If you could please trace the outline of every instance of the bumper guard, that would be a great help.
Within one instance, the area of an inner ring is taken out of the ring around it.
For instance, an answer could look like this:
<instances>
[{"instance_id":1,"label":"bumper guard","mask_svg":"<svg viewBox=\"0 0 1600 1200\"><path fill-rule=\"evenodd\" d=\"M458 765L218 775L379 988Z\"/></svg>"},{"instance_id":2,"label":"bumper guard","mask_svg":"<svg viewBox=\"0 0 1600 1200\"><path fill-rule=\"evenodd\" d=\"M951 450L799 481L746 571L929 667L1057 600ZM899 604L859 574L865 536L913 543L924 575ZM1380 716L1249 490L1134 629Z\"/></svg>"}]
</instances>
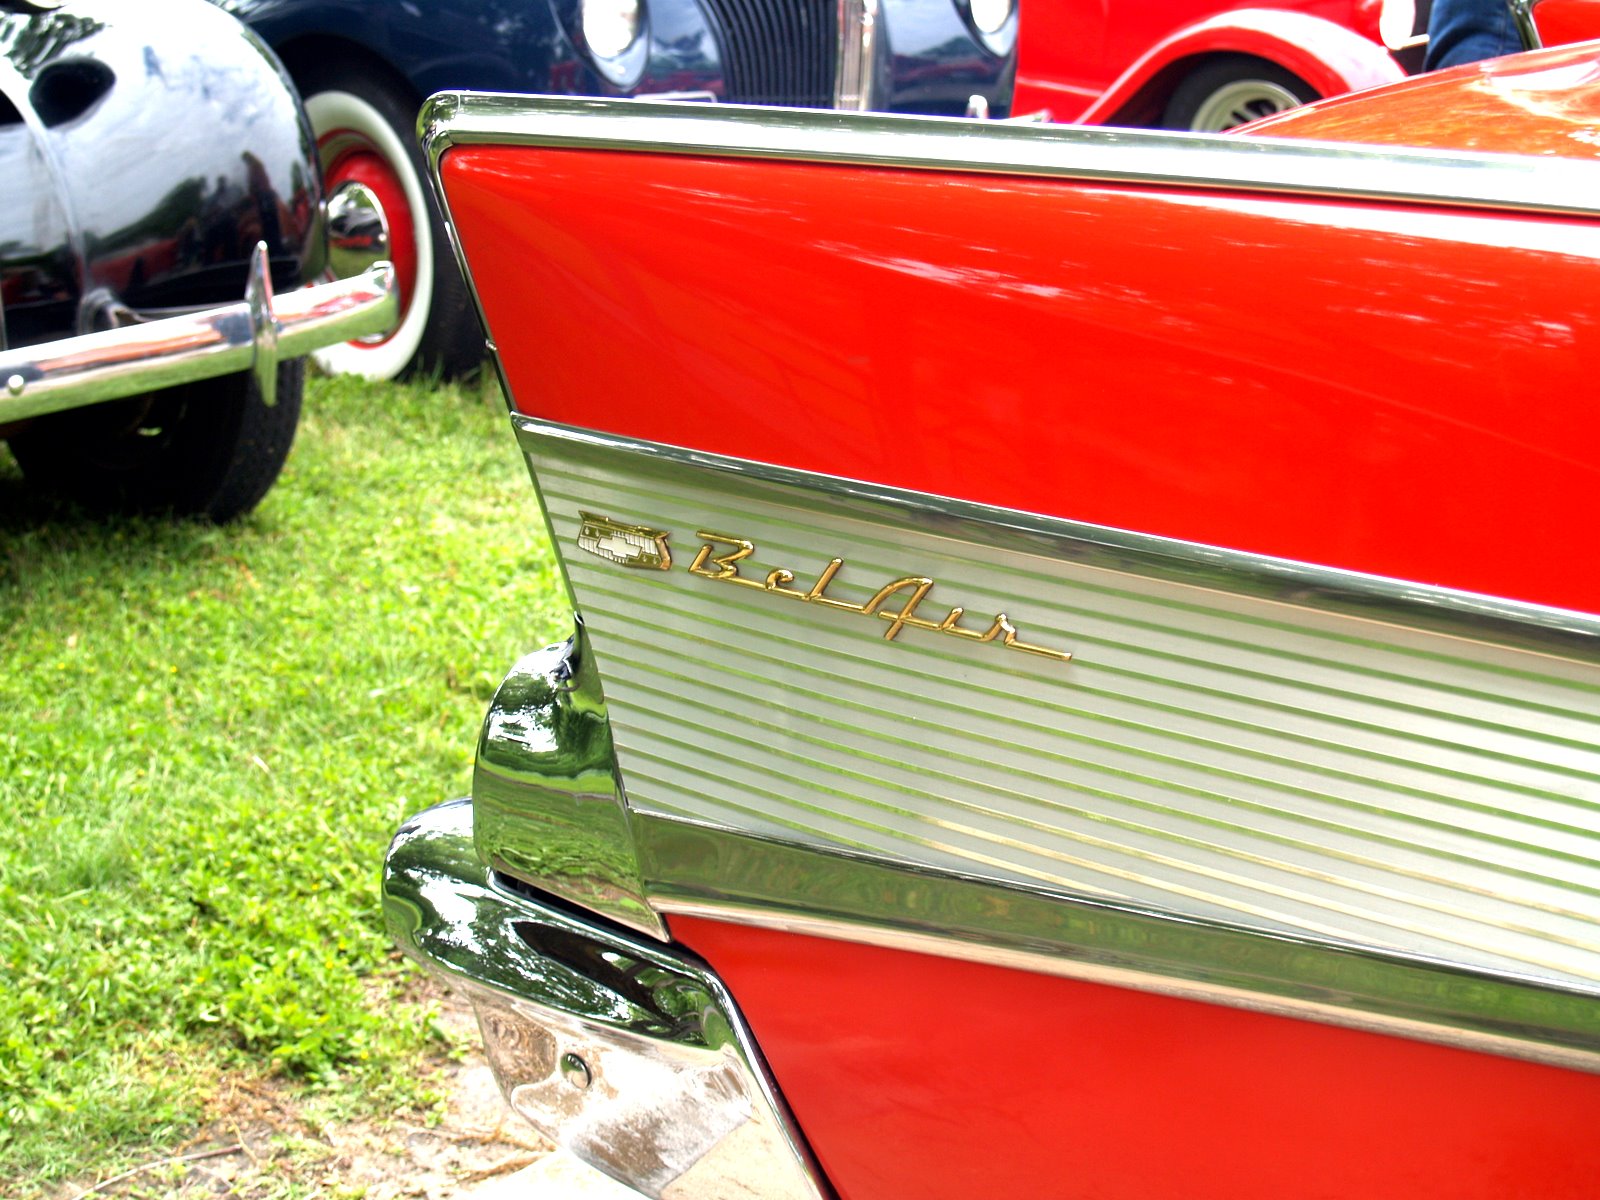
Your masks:
<instances>
[{"instance_id":1,"label":"bumper guard","mask_svg":"<svg viewBox=\"0 0 1600 1200\"><path fill-rule=\"evenodd\" d=\"M383 903L391 934L402 949L467 994L475 1008L492 1068L511 1106L548 1137L594 1167L651 1198L818 1200L828 1195L760 1062L748 1030L724 987L705 966L675 956L665 947L598 926L497 884L478 857L472 841L472 802L461 800L431 808L405 824L394 837L384 870Z\"/></svg>"}]
</instances>

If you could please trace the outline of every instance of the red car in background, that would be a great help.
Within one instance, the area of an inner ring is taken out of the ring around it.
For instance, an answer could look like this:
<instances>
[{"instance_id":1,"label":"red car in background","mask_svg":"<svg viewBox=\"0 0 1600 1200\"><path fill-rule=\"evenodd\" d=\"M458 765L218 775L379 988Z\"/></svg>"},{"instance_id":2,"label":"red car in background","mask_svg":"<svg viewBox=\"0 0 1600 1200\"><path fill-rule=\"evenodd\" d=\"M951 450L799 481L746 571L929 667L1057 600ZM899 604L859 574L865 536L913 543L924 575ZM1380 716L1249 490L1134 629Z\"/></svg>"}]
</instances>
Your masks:
<instances>
[{"instance_id":1,"label":"red car in background","mask_svg":"<svg viewBox=\"0 0 1600 1200\"><path fill-rule=\"evenodd\" d=\"M1059 122L1220 131L1291 109L1307 102L1388 83L1420 70L1427 41L1429 0L1280 0L1274 3L1229 3L1225 0L1159 0L1114 8L1108 0L1030 0L1022 17L1013 113ZM1506 0L1525 49L1562 45L1600 37L1600 3L1595 0Z\"/></svg>"},{"instance_id":2,"label":"red car in background","mask_svg":"<svg viewBox=\"0 0 1600 1200\"><path fill-rule=\"evenodd\" d=\"M1113 5L1107 0L1032 0L1023 8L1014 113L1046 112L1058 122L1134 125L1217 131L1319 98L1395 81L1421 64L1418 30L1426 22L1413 3L1385 3L1381 0L1278 0L1269 4L1230 4L1225 0L1148 0L1144 3Z\"/></svg>"}]
</instances>

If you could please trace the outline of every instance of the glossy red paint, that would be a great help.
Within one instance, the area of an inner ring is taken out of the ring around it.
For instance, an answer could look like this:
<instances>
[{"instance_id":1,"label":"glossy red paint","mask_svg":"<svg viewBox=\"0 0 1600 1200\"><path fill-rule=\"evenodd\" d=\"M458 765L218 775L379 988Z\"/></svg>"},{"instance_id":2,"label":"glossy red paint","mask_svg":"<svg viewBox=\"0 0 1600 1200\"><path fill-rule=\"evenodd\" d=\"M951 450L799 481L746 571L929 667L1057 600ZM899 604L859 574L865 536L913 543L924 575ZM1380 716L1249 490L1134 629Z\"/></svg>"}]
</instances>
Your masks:
<instances>
[{"instance_id":1,"label":"glossy red paint","mask_svg":"<svg viewBox=\"0 0 1600 1200\"><path fill-rule=\"evenodd\" d=\"M1474 63L1410 80L1401 86L1356 97L1336 97L1257 121L1234 132L1255 135L1591 158L1600 157L1600 68L1593 46L1572 46Z\"/></svg>"},{"instance_id":2,"label":"glossy red paint","mask_svg":"<svg viewBox=\"0 0 1600 1200\"><path fill-rule=\"evenodd\" d=\"M1600 316L1584 298L1600 294L1600 223L1409 206L1322 202L1053 180L591 151L456 147L442 163L452 209L518 408L555 421L986 503L1406 579L1600 612L1600 577L1582 547L1600 519L1594 365L1600 358Z\"/></svg>"},{"instance_id":3,"label":"glossy red paint","mask_svg":"<svg viewBox=\"0 0 1600 1200\"><path fill-rule=\"evenodd\" d=\"M1589 1200L1600 1192L1600 1077L1346 1029L980 964L675 916L673 933L707 960L733 990L826 1174L844 1200L968 1200L972 1197L1092 1197L1096 1200L1281 1200L1285 1197L1492 1200L1524 1196Z\"/></svg>"},{"instance_id":4,"label":"glossy red paint","mask_svg":"<svg viewBox=\"0 0 1600 1200\"><path fill-rule=\"evenodd\" d=\"M1136 114L1144 118L1157 115L1171 89L1208 54L1248 54L1270 61L1300 76L1323 96L1397 80L1403 72L1377 41L1378 4L1361 0L1280 0L1274 3L1243 4L1226 0L1149 0L1114 4L1084 0L1030 0L1022 6L1014 113L1048 110L1059 121L1111 121L1124 117L1146 91L1154 93Z\"/></svg>"},{"instance_id":5,"label":"glossy red paint","mask_svg":"<svg viewBox=\"0 0 1600 1200\"><path fill-rule=\"evenodd\" d=\"M1574 43L1600 37L1600 0L1536 0L1533 12L1543 45L1552 47Z\"/></svg>"}]
</instances>

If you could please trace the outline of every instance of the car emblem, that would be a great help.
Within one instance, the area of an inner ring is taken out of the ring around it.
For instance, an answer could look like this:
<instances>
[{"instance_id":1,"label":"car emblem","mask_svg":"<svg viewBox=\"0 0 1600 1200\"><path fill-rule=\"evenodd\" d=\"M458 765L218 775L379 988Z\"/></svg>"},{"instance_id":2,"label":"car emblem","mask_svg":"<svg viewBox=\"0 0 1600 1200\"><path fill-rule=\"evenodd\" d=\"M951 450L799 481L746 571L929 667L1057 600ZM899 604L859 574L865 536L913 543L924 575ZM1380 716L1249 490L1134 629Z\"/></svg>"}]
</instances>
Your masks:
<instances>
[{"instance_id":1,"label":"car emblem","mask_svg":"<svg viewBox=\"0 0 1600 1200\"><path fill-rule=\"evenodd\" d=\"M580 511L581 523L577 538L579 548L613 563L626 567L644 569L669 570L673 562L667 544L668 532L614 521L608 517Z\"/></svg>"},{"instance_id":2,"label":"car emblem","mask_svg":"<svg viewBox=\"0 0 1600 1200\"><path fill-rule=\"evenodd\" d=\"M1072 652L1025 642L1006 613L997 613L985 628L962 624L965 610L957 605L937 620L919 615L919 609L936 584L926 576L905 576L885 584L863 603L854 603L826 594L845 562L842 558L831 558L809 588L793 586L795 573L786 568L775 568L761 578L740 574L739 563L755 554L755 544L747 539L698 529L696 535L702 543L686 571L692 575L806 603L888 621L883 639L892 641L906 627L983 643L996 643L1005 648L1066 662L1072 661ZM669 570L673 562L666 544L671 532L627 524L580 510L581 523L576 541L580 548L610 562L629 568Z\"/></svg>"},{"instance_id":3,"label":"car emblem","mask_svg":"<svg viewBox=\"0 0 1600 1200\"><path fill-rule=\"evenodd\" d=\"M827 596L826 591L844 564L843 558L831 558L809 589L789 586L797 576L787 568L774 568L762 579L740 575L738 562L754 554L755 546L750 540L699 529L695 535L703 542L687 571L702 577L804 602L889 621L884 639L893 641L903 628L914 628L983 643L998 642L1004 647L1069 663L1072 653L1021 641L1016 627L1004 612L996 614L986 629L961 625L965 609L956 605L939 621L917 616L917 610L936 584L926 576L905 576L885 584L866 602L858 604ZM898 609L888 602L900 596Z\"/></svg>"}]
</instances>

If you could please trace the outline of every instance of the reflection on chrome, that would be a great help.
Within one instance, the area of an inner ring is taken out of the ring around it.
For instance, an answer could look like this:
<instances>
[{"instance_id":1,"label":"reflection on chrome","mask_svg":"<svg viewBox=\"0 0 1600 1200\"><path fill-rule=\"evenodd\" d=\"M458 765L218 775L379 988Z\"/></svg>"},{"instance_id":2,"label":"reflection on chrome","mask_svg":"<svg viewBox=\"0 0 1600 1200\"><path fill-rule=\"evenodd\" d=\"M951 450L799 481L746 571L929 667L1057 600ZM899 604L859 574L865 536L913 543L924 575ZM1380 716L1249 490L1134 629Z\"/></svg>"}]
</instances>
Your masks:
<instances>
[{"instance_id":1,"label":"reflection on chrome","mask_svg":"<svg viewBox=\"0 0 1600 1200\"><path fill-rule=\"evenodd\" d=\"M273 403L277 362L328 344L388 330L399 315L393 268L384 261L359 276L273 296L266 247L264 242L255 249L245 298L237 303L0 353L0 377L7 385L0 397L0 424L180 384L248 370L254 374L264 403Z\"/></svg>"},{"instance_id":2,"label":"reflection on chrome","mask_svg":"<svg viewBox=\"0 0 1600 1200\"><path fill-rule=\"evenodd\" d=\"M383 901L390 932L405 951L464 990L475 1007L495 1077L516 1111L575 1156L646 1195L671 1200L738 1196L758 1200L819 1200L826 1194L757 1057L748 1031L723 986L710 972L667 951L573 917L534 897L512 892L494 881L473 850L471 803L460 801L431 809L408 822L394 838L384 872Z\"/></svg>"},{"instance_id":3,"label":"reflection on chrome","mask_svg":"<svg viewBox=\"0 0 1600 1200\"><path fill-rule=\"evenodd\" d=\"M580 624L571 640L525 656L510 671L496 692L482 729L473 783L478 851L495 869L657 939L666 940L666 928L645 899L617 769L609 720L586 636Z\"/></svg>"}]
</instances>

